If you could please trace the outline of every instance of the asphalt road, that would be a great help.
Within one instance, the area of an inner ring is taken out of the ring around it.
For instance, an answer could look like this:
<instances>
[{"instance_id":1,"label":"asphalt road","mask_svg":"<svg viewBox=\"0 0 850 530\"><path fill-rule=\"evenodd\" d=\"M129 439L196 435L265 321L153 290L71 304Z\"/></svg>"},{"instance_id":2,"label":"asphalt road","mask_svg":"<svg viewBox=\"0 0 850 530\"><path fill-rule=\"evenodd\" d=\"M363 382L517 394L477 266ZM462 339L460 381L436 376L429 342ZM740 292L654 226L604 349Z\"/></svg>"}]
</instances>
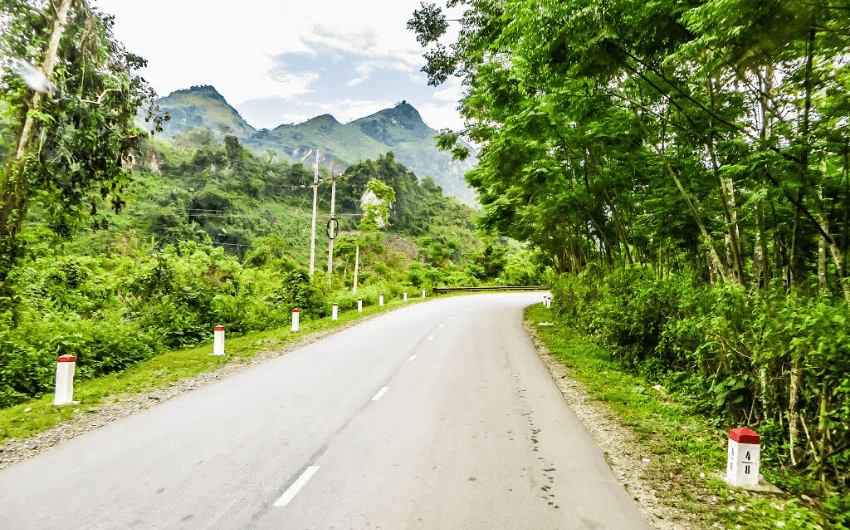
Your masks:
<instances>
[{"instance_id":1,"label":"asphalt road","mask_svg":"<svg viewBox=\"0 0 850 530\"><path fill-rule=\"evenodd\" d=\"M569 409L521 328L522 308L543 298L539 293L477 295L436 300L397 310L64 443L29 460L0 471L0 528L13 530L154 529L556 529L648 529L644 519L610 471L601 452Z\"/></svg>"}]
</instances>

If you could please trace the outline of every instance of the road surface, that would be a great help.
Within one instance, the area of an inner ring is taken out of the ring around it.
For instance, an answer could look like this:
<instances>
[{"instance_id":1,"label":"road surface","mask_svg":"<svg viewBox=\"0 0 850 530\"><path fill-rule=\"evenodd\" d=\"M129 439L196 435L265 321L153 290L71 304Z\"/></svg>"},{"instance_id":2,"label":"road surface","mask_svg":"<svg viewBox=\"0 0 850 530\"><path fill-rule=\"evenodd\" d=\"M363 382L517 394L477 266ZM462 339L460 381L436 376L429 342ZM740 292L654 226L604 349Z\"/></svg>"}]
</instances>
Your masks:
<instances>
[{"instance_id":1,"label":"road surface","mask_svg":"<svg viewBox=\"0 0 850 530\"><path fill-rule=\"evenodd\" d=\"M536 529L641 530L649 527L607 466L602 453L569 409L522 329L522 308L543 298L541 293L475 295L435 300L397 310L64 443L29 460L0 471L0 528L13 530L248 529Z\"/></svg>"}]
</instances>

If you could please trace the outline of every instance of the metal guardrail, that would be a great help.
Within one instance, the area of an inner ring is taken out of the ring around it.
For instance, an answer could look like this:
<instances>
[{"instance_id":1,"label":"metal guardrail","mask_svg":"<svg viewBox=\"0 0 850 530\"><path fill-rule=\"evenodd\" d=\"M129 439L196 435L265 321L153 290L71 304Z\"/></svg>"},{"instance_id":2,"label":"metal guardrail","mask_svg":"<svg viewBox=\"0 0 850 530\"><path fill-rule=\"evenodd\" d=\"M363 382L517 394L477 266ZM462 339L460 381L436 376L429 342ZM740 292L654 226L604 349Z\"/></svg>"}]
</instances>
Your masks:
<instances>
[{"instance_id":1,"label":"metal guardrail","mask_svg":"<svg viewBox=\"0 0 850 530\"><path fill-rule=\"evenodd\" d=\"M442 294L452 292L485 292L490 291L494 292L507 291L538 291L547 290L551 287L543 285L536 285L534 286L488 286L466 287L437 287L433 288L433 292L437 294Z\"/></svg>"}]
</instances>

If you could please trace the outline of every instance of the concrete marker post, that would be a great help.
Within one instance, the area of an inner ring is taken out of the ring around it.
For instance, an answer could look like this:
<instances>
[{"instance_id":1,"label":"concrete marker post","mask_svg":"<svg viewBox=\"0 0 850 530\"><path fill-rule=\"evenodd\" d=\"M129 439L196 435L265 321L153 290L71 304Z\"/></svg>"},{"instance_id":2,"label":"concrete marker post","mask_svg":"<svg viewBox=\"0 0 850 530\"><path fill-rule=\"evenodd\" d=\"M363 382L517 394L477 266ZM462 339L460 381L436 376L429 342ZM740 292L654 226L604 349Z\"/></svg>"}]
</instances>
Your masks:
<instances>
[{"instance_id":1,"label":"concrete marker post","mask_svg":"<svg viewBox=\"0 0 850 530\"><path fill-rule=\"evenodd\" d=\"M338 303L333 303L332 306L332 320L337 322L338 318Z\"/></svg>"},{"instance_id":2,"label":"concrete marker post","mask_svg":"<svg viewBox=\"0 0 850 530\"><path fill-rule=\"evenodd\" d=\"M362 298L358 298L357 307L359 313L362 313L363 309L363 303Z\"/></svg>"},{"instance_id":3,"label":"concrete marker post","mask_svg":"<svg viewBox=\"0 0 850 530\"><path fill-rule=\"evenodd\" d=\"M296 308L292 310L292 326L291 328L292 332L298 332L300 325L300 309Z\"/></svg>"},{"instance_id":4,"label":"concrete marker post","mask_svg":"<svg viewBox=\"0 0 850 530\"><path fill-rule=\"evenodd\" d=\"M379 306L383 306L384 304L384 297L383 293L380 293L379 298Z\"/></svg>"},{"instance_id":5,"label":"concrete marker post","mask_svg":"<svg viewBox=\"0 0 850 530\"><path fill-rule=\"evenodd\" d=\"M223 356L225 353L225 330L224 326L219 325L214 327L214 344L213 355L219 356Z\"/></svg>"},{"instance_id":6,"label":"concrete marker post","mask_svg":"<svg viewBox=\"0 0 850 530\"><path fill-rule=\"evenodd\" d=\"M424 288L422 291L422 296L420 297L425 298L426 296L426 292Z\"/></svg>"},{"instance_id":7,"label":"concrete marker post","mask_svg":"<svg viewBox=\"0 0 850 530\"><path fill-rule=\"evenodd\" d=\"M73 382L76 360L76 356L64 355L57 358L54 405L65 405L73 403Z\"/></svg>"},{"instance_id":8,"label":"concrete marker post","mask_svg":"<svg viewBox=\"0 0 850 530\"><path fill-rule=\"evenodd\" d=\"M760 435L746 427L729 430L729 440L728 445L726 482L736 486L759 486L760 450Z\"/></svg>"},{"instance_id":9,"label":"concrete marker post","mask_svg":"<svg viewBox=\"0 0 850 530\"><path fill-rule=\"evenodd\" d=\"M408 301L408 292L405 290L403 293L403 301L406 302Z\"/></svg>"}]
</instances>

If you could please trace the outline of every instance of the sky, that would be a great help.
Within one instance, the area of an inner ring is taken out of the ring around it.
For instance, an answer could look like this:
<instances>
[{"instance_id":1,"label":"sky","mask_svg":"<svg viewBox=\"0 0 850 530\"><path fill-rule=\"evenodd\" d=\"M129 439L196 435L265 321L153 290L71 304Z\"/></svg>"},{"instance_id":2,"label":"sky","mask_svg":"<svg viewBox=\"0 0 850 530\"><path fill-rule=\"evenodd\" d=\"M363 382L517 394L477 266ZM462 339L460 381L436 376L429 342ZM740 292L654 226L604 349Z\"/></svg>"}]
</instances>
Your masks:
<instances>
[{"instance_id":1,"label":"sky","mask_svg":"<svg viewBox=\"0 0 850 530\"><path fill-rule=\"evenodd\" d=\"M463 88L456 78L438 87L428 87L426 75L420 71L424 64L423 49L405 24L420 5L420 0L324 0L304 1L282 0L242 0L238 2L206 0L92 0L94 6L115 17L114 35L129 51L148 59L148 66L140 72L160 96L195 85L212 85L255 128L273 128L284 123L300 123L322 114L331 114L343 124L392 106L403 100L413 105L432 129L460 129L464 123L456 110Z\"/></svg>"}]
</instances>

